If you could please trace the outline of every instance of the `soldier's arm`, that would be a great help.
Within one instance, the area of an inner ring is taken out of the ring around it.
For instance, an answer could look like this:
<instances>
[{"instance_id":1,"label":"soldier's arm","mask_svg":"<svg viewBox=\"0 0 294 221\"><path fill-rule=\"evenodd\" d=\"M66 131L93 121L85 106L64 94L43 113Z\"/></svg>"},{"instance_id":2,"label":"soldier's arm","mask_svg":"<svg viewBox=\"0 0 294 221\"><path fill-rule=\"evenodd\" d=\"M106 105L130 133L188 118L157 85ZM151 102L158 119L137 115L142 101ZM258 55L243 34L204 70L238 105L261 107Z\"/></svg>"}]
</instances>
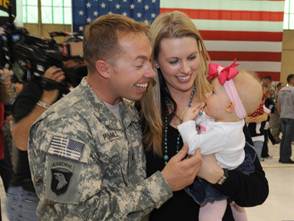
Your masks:
<instances>
[{"instance_id":1,"label":"soldier's arm","mask_svg":"<svg viewBox=\"0 0 294 221\"><path fill-rule=\"evenodd\" d=\"M54 131L36 126L32 128L31 135L29 153L30 163L33 181L37 193L40 199L39 214L42 220L52 219L61 220L127 220L138 219L154 208L158 207L172 195L171 191L160 172L138 182L125 185L119 179L123 178L121 171L117 171L117 174L111 174L99 160L101 157L94 154L87 146L92 144L85 141L90 140L90 134L83 134L83 140L71 136L56 134L60 131ZM75 154L67 154L64 145L69 142L73 142L77 148ZM74 126L76 132L83 127L79 122L75 122ZM65 125L73 125L71 121ZM62 130L68 132L68 127ZM119 185L111 185L112 182L118 184Z\"/></svg>"}]
</instances>

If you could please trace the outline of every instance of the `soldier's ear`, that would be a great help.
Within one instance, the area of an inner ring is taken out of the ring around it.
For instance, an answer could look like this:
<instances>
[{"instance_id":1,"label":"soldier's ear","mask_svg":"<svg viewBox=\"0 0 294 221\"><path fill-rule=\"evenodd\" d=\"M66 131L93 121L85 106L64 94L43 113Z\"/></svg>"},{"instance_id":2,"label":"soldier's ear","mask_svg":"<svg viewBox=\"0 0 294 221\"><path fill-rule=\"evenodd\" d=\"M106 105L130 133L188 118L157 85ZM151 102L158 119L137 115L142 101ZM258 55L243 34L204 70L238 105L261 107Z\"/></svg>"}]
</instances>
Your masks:
<instances>
[{"instance_id":1,"label":"soldier's ear","mask_svg":"<svg viewBox=\"0 0 294 221\"><path fill-rule=\"evenodd\" d=\"M104 78L109 78L110 76L110 67L108 63L106 61L102 60L97 60L95 63L95 67L98 74Z\"/></svg>"}]
</instances>

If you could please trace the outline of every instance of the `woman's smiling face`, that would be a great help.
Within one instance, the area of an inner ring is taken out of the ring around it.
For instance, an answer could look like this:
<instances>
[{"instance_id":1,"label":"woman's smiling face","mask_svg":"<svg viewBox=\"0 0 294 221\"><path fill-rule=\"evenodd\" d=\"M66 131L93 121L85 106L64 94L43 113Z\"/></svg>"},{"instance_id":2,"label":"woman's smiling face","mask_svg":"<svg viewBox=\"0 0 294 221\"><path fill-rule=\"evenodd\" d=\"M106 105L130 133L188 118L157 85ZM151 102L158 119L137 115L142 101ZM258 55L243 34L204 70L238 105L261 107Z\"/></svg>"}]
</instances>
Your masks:
<instances>
[{"instance_id":1,"label":"woman's smiling face","mask_svg":"<svg viewBox=\"0 0 294 221\"><path fill-rule=\"evenodd\" d=\"M196 39L192 37L184 37L180 38L165 38L161 40L160 47L158 57L156 63L159 67L170 91L179 91L184 92L192 89L196 76L198 68L200 67L200 59L199 50Z\"/></svg>"}]
</instances>

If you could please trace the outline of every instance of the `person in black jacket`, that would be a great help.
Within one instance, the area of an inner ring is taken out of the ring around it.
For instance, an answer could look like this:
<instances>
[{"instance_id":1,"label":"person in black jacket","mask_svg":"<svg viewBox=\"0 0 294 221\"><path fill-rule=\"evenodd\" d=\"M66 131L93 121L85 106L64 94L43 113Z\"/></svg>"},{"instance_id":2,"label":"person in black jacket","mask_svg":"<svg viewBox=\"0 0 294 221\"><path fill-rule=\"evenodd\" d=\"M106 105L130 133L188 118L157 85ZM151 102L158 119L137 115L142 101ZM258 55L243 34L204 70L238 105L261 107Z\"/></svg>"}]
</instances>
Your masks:
<instances>
[{"instance_id":1,"label":"person in black jacket","mask_svg":"<svg viewBox=\"0 0 294 221\"><path fill-rule=\"evenodd\" d=\"M141 106L144 119L144 142L146 147L147 167L148 176L158 170L162 170L164 166L181 148L183 144L179 133L175 126L182 122L181 117L185 111L188 105L194 106L203 101L207 92L211 91L211 87L206 79L207 71L207 63L209 59L202 39L198 31L190 19L185 14L178 12L174 12L159 15L155 20L151 26L151 34L153 42L153 54L154 64L158 73L158 81L154 90L150 89L142 101ZM212 184L217 189L239 205L243 207L255 206L263 203L268 195L268 183L263 170L253 148L251 139L245 130L247 140L245 148L246 154L246 159L252 160L255 167L255 171L249 175L246 175L236 169L226 173L217 164L214 157L210 155L206 156L202 156L202 166L198 175ZM166 220L173 221L178 220L193 221L198 220L199 207L184 190L173 192L173 197L160 207L152 211L149 217L150 221ZM234 220L229 207L222 220L229 221Z\"/></svg>"},{"instance_id":2,"label":"person in black jacket","mask_svg":"<svg viewBox=\"0 0 294 221\"><path fill-rule=\"evenodd\" d=\"M270 117L275 111L275 103L273 97L273 90L268 86L264 86L264 91L265 97L264 108L266 113L268 113L268 116L265 123L264 132L264 142L261 155L262 158L267 158L271 157L269 153L268 144L269 139L271 141L273 145L277 143L278 143L275 139L271 133L270 122Z\"/></svg>"}]
</instances>

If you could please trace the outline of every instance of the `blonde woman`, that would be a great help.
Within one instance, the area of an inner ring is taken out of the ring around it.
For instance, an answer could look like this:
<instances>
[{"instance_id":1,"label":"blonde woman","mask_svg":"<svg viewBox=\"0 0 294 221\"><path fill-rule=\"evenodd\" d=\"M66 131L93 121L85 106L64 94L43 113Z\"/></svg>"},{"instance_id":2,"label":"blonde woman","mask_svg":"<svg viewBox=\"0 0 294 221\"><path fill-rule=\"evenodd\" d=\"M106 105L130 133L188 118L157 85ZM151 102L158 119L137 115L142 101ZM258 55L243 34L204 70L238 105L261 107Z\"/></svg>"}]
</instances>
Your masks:
<instances>
[{"instance_id":1,"label":"blonde woman","mask_svg":"<svg viewBox=\"0 0 294 221\"><path fill-rule=\"evenodd\" d=\"M151 26L152 42L153 51L152 58L158 74L157 84L154 90L150 87L142 102L142 111L145 118L144 137L144 142L146 147L147 167L147 175L163 169L165 164L179 151L182 146L182 140L176 127L181 123L183 114L188 107L198 105L203 101L206 94L211 91L211 87L206 79L209 57L202 39L197 29L190 19L185 14L178 12L171 12L173 13L162 14L157 17ZM257 158L254 158L255 171L248 176L243 174L237 170L233 170L226 173L217 165L213 156L203 157L202 166L198 175L214 185L213 186L241 206L254 206L263 202L266 198L268 194L268 184L263 171ZM188 196L184 190L173 192L173 197L165 203L159 208L152 211L149 218L150 221L165 220L178 220L193 221L198 220L199 210L199 206ZM246 155L255 157L255 153L249 145L245 146ZM234 220L232 216L231 211L227 210L223 220Z\"/></svg>"}]
</instances>

